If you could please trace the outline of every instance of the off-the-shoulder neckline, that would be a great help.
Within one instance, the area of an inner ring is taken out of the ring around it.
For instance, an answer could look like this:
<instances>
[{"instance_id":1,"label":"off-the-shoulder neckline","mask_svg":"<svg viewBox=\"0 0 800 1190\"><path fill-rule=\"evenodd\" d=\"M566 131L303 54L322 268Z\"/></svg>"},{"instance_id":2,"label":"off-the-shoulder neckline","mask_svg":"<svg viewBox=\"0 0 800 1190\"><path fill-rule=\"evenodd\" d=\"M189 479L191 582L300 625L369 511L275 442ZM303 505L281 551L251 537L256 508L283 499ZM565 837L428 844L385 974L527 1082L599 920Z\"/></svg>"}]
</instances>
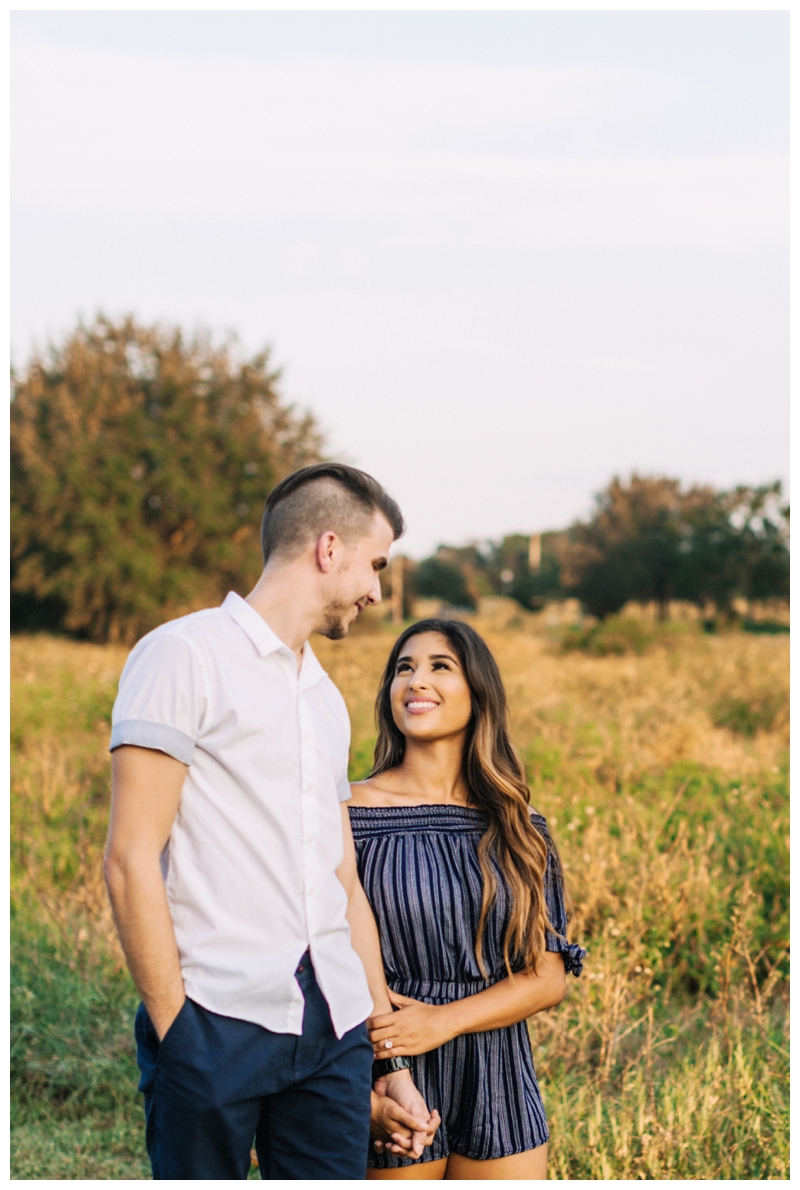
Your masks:
<instances>
[{"instance_id":1,"label":"off-the-shoulder neckline","mask_svg":"<svg viewBox=\"0 0 800 1190\"><path fill-rule=\"evenodd\" d=\"M465 813L486 816L486 811L476 807L470 807L452 803L415 803L410 805L377 806L368 806L358 805L348 806L349 811L367 812L380 811L393 811L408 812L414 810L436 810L459 811ZM543 816L531 808L530 812L532 817L545 821Z\"/></svg>"}]
</instances>

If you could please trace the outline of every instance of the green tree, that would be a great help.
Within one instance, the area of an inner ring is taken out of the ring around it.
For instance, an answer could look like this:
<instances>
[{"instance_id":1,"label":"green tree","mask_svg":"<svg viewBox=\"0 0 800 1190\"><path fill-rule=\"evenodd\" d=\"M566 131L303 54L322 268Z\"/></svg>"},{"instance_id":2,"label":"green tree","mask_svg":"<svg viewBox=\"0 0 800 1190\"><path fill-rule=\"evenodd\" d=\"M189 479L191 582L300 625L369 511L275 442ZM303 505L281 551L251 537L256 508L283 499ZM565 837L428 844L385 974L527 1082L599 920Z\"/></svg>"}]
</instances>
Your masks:
<instances>
[{"instance_id":1,"label":"green tree","mask_svg":"<svg viewBox=\"0 0 800 1190\"><path fill-rule=\"evenodd\" d=\"M588 612L602 618L619 610L627 601L658 602L661 618L667 617L669 599L686 599L700 606L713 602L721 614L729 615L733 599L739 596L754 598L789 596L789 507L781 505L781 483L756 487L741 486L722 493L706 485L683 490L678 479L640 477L634 474L627 484L616 478L596 498L596 509L592 519L572 525L560 550L565 591L580 598Z\"/></svg>"},{"instance_id":2,"label":"green tree","mask_svg":"<svg viewBox=\"0 0 800 1190\"><path fill-rule=\"evenodd\" d=\"M521 534L506 535L499 543L491 543L488 561L488 569L494 593L507 595L514 599L527 610L540 608L546 599L556 599L561 593L561 570L557 549L558 541L562 535L558 533L544 533L541 537L541 563L537 571L530 568L530 536Z\"/></svg>"},{"instance_id":3,"label":"green tree","mask_svg":"<svg viewBox=\"0 0 800 1190\"><path fill-rule=\"evenodd\" d=\"M454 607L473 609L478 605L474 593L470 591L464 576L458 566L435 555L421 561L413 576L415 593L422 597L437 598Z\"/></svg>"},{"instance_id":4,"label":"green tree","mask_svg":"<svg viewBox=\"0 0 800 1190\"><path fill-rule=\"evenodd\" d=\"M628 600L657 601L661 618L666 617L669 599L676 597L676 581L682 559L682 495L679 480L634 476L627 485L616 476L604 491L595 496L596 510L589 522L577 522L570 529L561 554L565 590L580 599L587 611L601 618L618 611Z\"/></svg>"},{"instance_id":5,"label":"green tree","mask_svg":"<svg viewBox=\"0 0 800 1190\"><path fill-rule=\"evenodd\" d=\"M738 596L754 599L789 597L789 506L782 504L782 484L777 481L771 485L753 486L741 485L730 491L716 492L711 488L693 489L684 497L683 517L684 527L678 583L680 596L703 606L712 602L723 616L730 616L733 599Z\"/></svg>"},{"instance_id":6,"label":"green tree","mask_svg":"<svg viewBox=\"0 0 800 1190\"><path fill-rule=\"evenodd\" d=\"M206 335L186 340L178 328L139 325L130 317L116 323L101 316L90 327L81 326L62 343L34 356L19 377L12 377L11 436L12 494L12 625L64 630L96 640L131 641L161 620L215 602L231 587L244 591L260 571L259 521L266 494L285 474L320 457L321 439L311 415L299 415L281 400L267 350L244 362L236 360L233 345L214 346Z\"/></svg>"}]
</instances>

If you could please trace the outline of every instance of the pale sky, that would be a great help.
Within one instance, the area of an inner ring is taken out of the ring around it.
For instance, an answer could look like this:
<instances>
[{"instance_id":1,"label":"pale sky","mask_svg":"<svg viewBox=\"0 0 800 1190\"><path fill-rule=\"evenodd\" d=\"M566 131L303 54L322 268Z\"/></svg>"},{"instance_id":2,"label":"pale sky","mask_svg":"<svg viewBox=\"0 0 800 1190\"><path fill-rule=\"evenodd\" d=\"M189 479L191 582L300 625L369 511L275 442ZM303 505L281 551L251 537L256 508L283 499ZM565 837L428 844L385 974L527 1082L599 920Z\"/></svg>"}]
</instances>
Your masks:
<instances>
[{"instance_id":1,"label":"pale sky","mask_svg":"<svg viewBox=\"0 0 800 1190\"><path fill-rule=\"evenodd\" d=\"M420 557L440 544L564 526L590 509L592 495L616 473L645 472L724 486L788 478L788 18L787 12L43 12L12 13L12 357L21 367L33 346L61 336L98 311L238 334L246 355L270 344L286 398L311 409L326 430L331 452L373 472L399 499L409 524L404 550Z\"/></svg>"}]
</instances>

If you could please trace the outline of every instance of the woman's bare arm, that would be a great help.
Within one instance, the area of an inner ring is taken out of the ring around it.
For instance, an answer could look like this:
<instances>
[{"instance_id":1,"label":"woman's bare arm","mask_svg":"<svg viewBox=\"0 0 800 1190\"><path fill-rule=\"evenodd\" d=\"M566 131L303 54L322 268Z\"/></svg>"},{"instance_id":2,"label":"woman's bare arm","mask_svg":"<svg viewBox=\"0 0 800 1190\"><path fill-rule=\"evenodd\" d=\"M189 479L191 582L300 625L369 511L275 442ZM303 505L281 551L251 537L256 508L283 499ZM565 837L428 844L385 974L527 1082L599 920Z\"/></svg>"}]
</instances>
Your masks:
<instances>
[{"instance_id":1,"label":"woman's bare arm","mask_svg":"<svg viewBox=\"0 0 800 1190\"><path fill-rule=\"evenodd\" d=\"M566 977L563 959L558 953L546 952L539 961L537 973L519 973L510 978L505 978L486 990L445 1005L429 1005L389 991L389 995L396 1009L393 1013L374 1017L370 1022L370 1038L377 1054L412 1055L427 1052L462 1034L487 1031L510 1026L560 1002L566 991ZM391 1041L391 1049L385 1046L386 1040Z\"/></svg>"}]
</instances>

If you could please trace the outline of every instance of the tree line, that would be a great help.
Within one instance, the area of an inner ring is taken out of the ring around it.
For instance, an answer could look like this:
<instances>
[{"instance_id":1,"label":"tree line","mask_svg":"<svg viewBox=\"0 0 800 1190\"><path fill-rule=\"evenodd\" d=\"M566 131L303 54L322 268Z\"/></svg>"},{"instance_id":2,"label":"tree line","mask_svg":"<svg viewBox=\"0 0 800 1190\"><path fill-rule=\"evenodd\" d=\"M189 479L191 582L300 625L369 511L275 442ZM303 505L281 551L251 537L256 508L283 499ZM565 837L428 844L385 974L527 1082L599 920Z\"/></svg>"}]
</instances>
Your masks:
<instances>
[{"instance_id":1,"label":"tree line","mask_svg":"<svg viewBox=\"0 0 800 1190\"><path fill-rule=\"evenodd\" d=\"M431 596L472 609L482 595L507 594L528 610L541 607L547 599L577 597L587 612L601 619L617 612L629 601L657 604L660 618L666 618L671 600L687 601L729 619L735 599L758 600L789 597L789 508L782 498L781 482L719 491L709 486L683 487L678 479L633 475L627 482L615 477L596 497L593 515L563 531L541 534L533 565L529 537L518 535L462 548L442 547L409 574L407 581L418 594Z\"/></svg>"},{"instance_id":2,"label":"tree line","mask_svg":"<svg viewBox=\"0 0 800 1190\"><path fill-rule=\"evenodd\" d=\"M130 642L165 618L218 602L231 587L246 590L260 570L259 529L261 509L271 487L295 468L323 458L323 439L315 419L284 402L267 350L243 361L233 341L219 346L202 334L187 338L177 327L143 326L131 318L114 321L101 316L31 358L20 374L12 373L11 441L11 628L65 632L92 640ZM627 483L615 478L597 498L593 516L563 531L440 549L418 564L405 560L407 596L433 596L455 607L474 608L482 595L507 594L530 610L553 598L576 596L588 612L603 618L631 600L654 601L665 611L671 599L687 599L728 612L734 599L788 596L788 514L779 483L720 492L708 487L682 488L679 480L633 476Z\"/></svg>"}]
</instances>

